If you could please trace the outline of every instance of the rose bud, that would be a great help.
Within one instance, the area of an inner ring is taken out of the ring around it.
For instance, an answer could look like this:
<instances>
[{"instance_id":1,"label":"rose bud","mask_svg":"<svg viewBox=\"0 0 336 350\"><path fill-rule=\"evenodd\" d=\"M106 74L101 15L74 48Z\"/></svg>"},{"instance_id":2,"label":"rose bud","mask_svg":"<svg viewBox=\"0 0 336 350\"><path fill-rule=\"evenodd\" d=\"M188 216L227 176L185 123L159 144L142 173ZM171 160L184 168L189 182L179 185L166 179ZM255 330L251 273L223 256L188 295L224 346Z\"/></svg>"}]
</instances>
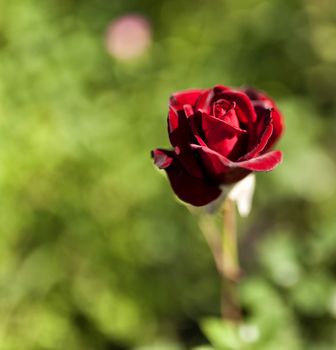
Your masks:
<instances>
[{"instance_id":1,"label":"rose bud","mask_svg":"<svg viewBox=\"0 0 336 350\"><path fill-rule=\"evenodd\" d=\"M176 195L183 201L196 206L208 205L222 195L223 187L233 185L244 178L252 172L269 171L274 169L282 160L282 153L278 151L269 151L282 134L284 127L282 117L274 102L263 93L252 89L241 89L237 90L222 86L216 86L212 89L200 90L190 90L174 93L170 98L168 118L168 134L173 150L157 149L152 152L152 156L157 167L166 171L171 185Z\"/></svg>"}]
</instances>

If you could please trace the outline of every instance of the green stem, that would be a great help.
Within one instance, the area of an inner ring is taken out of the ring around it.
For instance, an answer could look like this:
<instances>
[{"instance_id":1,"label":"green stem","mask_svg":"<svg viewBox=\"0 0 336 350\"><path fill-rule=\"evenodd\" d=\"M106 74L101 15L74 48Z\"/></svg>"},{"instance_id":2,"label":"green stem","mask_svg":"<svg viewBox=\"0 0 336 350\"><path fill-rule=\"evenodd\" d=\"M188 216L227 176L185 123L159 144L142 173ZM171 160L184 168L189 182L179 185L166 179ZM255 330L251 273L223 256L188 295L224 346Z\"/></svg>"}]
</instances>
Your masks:
<instances>
[{"instance_id":1,"label":"green stem","mask_svg":"<svg viewBox=\"0 0 336 350\"><path fill-rule=\"evenodd\" d=\"M223 218L222 251L222 261L223 265L221 277L222 277L222 294L221 298L222 316L224 320L228 320L235 323L239 323L241 320L241 311L239 303L238 288L238 284L241 273L240 271L238 255L238 240L237 236L235 208L234 202L227 198L224 203Z\"/></svg>"},{"instance_id":2,"label":"green stem","mask_svg":"<svg viewBox=\"0 0 336 350\"><path fill-rule=\"evenodd\" d=\"M239 262L238 253L238 244L236 224L235 205L233 201L227 198L224 203L223 218L223 224L222 245L223 267L223 272L226 278L233 281L238 281L240 274Z\"/></svg>"},{"instance_id":3,"label":"green stem","mask_svg":"<svg viewBox=\"0 0 336 350\"><path fill-rule=\"evenodd\" d=\"M237 288L241 273L239 265L238 254L235 210L235 206L234 202L227 198L224 203L223 210L223 233L219 232L218 228L215 223L213 217L205 215L200 217L199 224L202 232L208 244L214 258L218 272L220 276L222 285L221 289L221 309L223 320L233 322L237 324L241 321L241 313Z\"/></svg>"}]
</instances>

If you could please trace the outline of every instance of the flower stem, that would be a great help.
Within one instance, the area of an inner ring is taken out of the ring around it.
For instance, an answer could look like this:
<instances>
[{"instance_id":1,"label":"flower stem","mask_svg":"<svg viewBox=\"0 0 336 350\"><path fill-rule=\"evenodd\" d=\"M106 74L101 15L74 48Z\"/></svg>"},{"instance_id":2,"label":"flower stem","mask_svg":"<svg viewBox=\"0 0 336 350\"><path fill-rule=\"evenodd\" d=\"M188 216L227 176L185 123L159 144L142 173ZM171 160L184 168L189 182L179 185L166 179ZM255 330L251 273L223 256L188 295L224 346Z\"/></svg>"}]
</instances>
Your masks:
<instances>
[{"instance_id":1,"label":"flower stem","mask_svg":"<svg viewBox=\"0 0 336 350\"><path fill-rule=\"evenodd\" d=\"M239 280L241 273L239 265L238 252L238 244L236 224L236 215L234 202L228 198L224 201L223 214L223 222L222 245L222 262L223 266L221 275L222 281L222 291L221 300L222 316L224 320L229 320L235 323L239 323L241 320L241 312L238 297L238 291L237 289Z\"/></svg>"},{"instance_id":2,"label":"flower stem","mask_svg":"<svg viewBox=\"0 0 336 350\"><path fill-rule=\"evenodd\" d=\"M223 216L223 222L222 245L223 267L223 272L226 278L232 281L238 281L240 274L238 251L237 233L236 224L235 206L233 201L228 198L224 201Z\"/></svg>"},{"instance_id":3,"label":"flower stem","mask_svg":"<svg viewBox=\"0 0 336 350\"><path fill-rule=\"evenodd\" d=\"M223 320L228 320L234 323L238 323L242 320L237 287L241 274L238 257L238 242L236 226L235 203L227 197L224 203L222 212L223 224L223 230L219 230L214 220L214 217L209 215L201 215L199 219L199 224L204 237L208 244L214 259L218 273L221 279L221 311Z\"/></svg>"}]
</instances>

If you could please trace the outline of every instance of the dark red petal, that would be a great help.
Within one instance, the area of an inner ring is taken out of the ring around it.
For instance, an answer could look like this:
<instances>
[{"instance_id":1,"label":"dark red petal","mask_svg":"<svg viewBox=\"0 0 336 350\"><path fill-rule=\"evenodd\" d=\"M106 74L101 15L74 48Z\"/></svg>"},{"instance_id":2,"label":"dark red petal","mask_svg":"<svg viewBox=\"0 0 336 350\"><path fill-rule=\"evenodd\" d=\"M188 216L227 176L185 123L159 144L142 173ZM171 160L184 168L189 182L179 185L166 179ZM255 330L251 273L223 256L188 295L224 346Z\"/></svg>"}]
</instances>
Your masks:
<instances>
[{"instance_id":1,"label":"dark red petal","mask_svg":"<svg viewBox=\"0 0 336 350\"><path fill-rule=\"evenodd\" d=\"M279 139L282 135L284 130L284 122L281 114L279 110L275 107L273 107L272 115L273 123L273 133L268 143L267 147L268 149L272 147Z\"/></svg>"},{"instance_id":2,"label":"dark red petal","mask_svg":"<svg viewBox=\"0 0 336 350\"><path fill-rule=\"evenodd\" d=\"M207 204L219 197L221 191L218 186L209 183L202 179L191 176L184 168L175 156L173 152L160 149L161 150L154 150L152 154L155 164L157 163L167 165L163 168L167 174L171 185L176 195L183 201L196 206L202 206Z\"/></svg>"},{"instance_id":3,"label":"dark red petal","mask_svg":"<svg viewBox=\"0 0 336 350\"><path fill-rule=\"evenodd\" d=\"M247 133L247 131L226 122L220 119L214 117L206 113L202 113L202 128L205 135L210 135L211 132L217 131L213 129L218 129L221 134L222 132L222 137L220 138L227 137L231 137L236 136ZM218 138L221 135L217 135Z\"/></svg>"},{"instance_id":4,"label":"dark red petal","mask_svg":"<svg viewBox=\"0 0 336 350\"><path fill-rule=\"evenodd\" d=\"M198 160L196 158L194 153L190 148L190 147L183 149L178 148L180 147L175 147L175 155L176 157L185 169L191 176L199 178L203 178L204 176L199 164Z\"/></svg>"},{"instance_id":5,"label":"dark red petal","mask_svg":"<svg viewBox=\"0 0 336 350\"><path fill-rule=\"evenodd\" d=\"M274 169L276 165L280 163L282 159L282 153L279 151L275 151L267 153L258 157L247 160L246 161L236 162L231 161L225 157L218 153L206 147L193 144L192 143L191 148L198 151L206 169L214 178L219 179L225 179L225 173L228 173L231 169L240 168L252 171L268 171Z\"/></svg>"},{"instance_id":6,"label":"dark red petal","mask_svg":"<svg viewBox=\"0 0 336 350\"><path fill-rule=\"evenodd\" d=\"M187 104L194 105L197 99L204 91L203 89L190 89L192 90L187 90L179 92L177 92L171 95L170 100L170 106L171 106L178 110L183 108L183 105Z\"/></svg>"},{"instance_id":7,"label":"dark red petal","mask_svg":"<svg viewBox=\"0 0 336 350\"><path fill-rule=\"evenodd\" d=\"M168 116L168 132L171 133L172 133L178 128L179 124L179 119L178 114L176 110L170 107L169 109Z\"/></svg>"},{"instance_id":8,"label":"dark red petal","mask_svg":"<svg viewBox=\"0 0 336 350\"><path fill-rule=\"evenodd\" d=\"M204 165L204 168L210 178L214 181L218 183L225 184L230 184L236 182L240 180L250 173L250 171L241 168L235 167L235 163L226 158L222 156L218 153L206 147L192 144L191 147L196 151L197 151Z\"/></svg>"},{"instance_id":9,"label":"dark red petal","mask_svg":"<svg viewBox=\"0 0 336 350\"><path fill-rule=\"evenodd\" d=\"M219 84L215 86L214 86L213 90L214 90L215 95L219 95L223 92L233 90L230 88Z\"/></svg>"},{"instance_id":10,"label":"dark red petal","mask_svg":"<svg viewBox=\"0 0 336 350\"><path fill-rule=\"evenodd\" d=\"M215 174L219 174L225 172L229 170L229 168L234 167L234 162L231 161L217 152L211 149L206 146L202 146L194 144L191 144L190 147L195 150L199 151L200 154L206 169L211 171L210 172L210 173Z\"/></svg>"},{"instance_id":11,"label":"dark red petal","mask_svg":"<svg viewBox=\"0 0 336 350\"><path fill-rule=\"evenodd\" d=\"M202 113L198 111L188 118L188 123L189 121L190 128L195 139L199 144L200 145L206 146L206 145L203 139L204 139L204 134L202 128Z\"/></svg>"},{"instance_id":12,"label":"dark red petal","mask_svg":"<svg viewBox=\"0 0 336 350\"><path fill-rule=\"evenodd\" d=\"M253 171L270 171L274 169L282 160L282 152L280 151L272 151L255 158L250 159L246 161L236 163L239 167Z\"/></svg>"},{"instance_id":13,"label":"dark red petal","mask_svg":"<svg viewBox=\"0 0 336 350\"><path fill-rule=\"evenodd\" d=\"M185 148L188 144L194 140L187 118L183 110L177 111L170 106L168 116L168 131L169 137L171 144L175 147L177 146L181 148Z\"/></svg>"},{"instance_id":14,"label":"dark red petal","mask_svg":"<svg viewBox=\"0 0 336 350\"><path fill-rule=\"evenodd\" d=\"M195 103L195 110L199 110L210 114L211 112L211 107L213 102L219 98L218 96L227 91L230 91L231 89L227 87L221 85L217 85L213 88L209 89L203 91L203 92L198 98Z\"/></svg>"},{"instance_id":15,"label":"dark red petal","mask_svg":"<svg viewBox=\"0 0 336 350\"><path fill-rule=\"evenodd\" d=\"M210 113L211 109L211 104L214 97L215 96L214 91L213 89L207 89L199 96L195 103L195 110L199 110L205 112Z\"/></svg>"},{"instance_id":16,"label":"dark red petal","mask_svg":"<svg viewBox=\"0 0 336 350\"><path fill-rule=\"evenodd\" d=\"M257 129L261 129L260 131L256 129L257 133L256 138L257 141L255 146L245 155L238 160L245 160L250 159L257 156L258 155L264 150L273 132L272 115L272 111L268 109L265 109L260 117L261 118L258 122L258 124Z\"/></svg>"},{"instance_id":17,"label":"dark red petal","mask_svg":"<svg viewBox=\"0 0 336 350\"><path fill-rule=\"evenodd\" d=\"M220 94L220 98L233 102L236 102L236 112L240 121L246 124L254 123L255 122L257 118L251 101L248 96L244 93L239 91L226 91Z\"/></svg>"},{"instance_id":18,"label":"dark red petal","mask_svg":"<svg viewBox=\"0 0 336 350\"><path fill-rule=\"evenodd\" d=\"M205 141L205 142L210 148L215 150L221 154L226 156L231 152L235 145L238 139L238 136L246 133L246 131L234 126L227 123L219 119L213 117L203 112L202 119L202 129Z\"/></svg>"},{"instance_id":19,"label":"dark red petal","mask_svg":"<svg viewBox=\"0 0 336 350\"><path fill-rule=\"evenodd\" d=\"M250 87L246 87L248 88L241 88L240 90L243 92L253 101L263 100L266 95L258 90ZM267 99L269 99L268 97Z\"/></svg>"},{"instance_id":20,"label":"dark red petal","mask_svg":"<svg viewBox=\"0 0 336 350\"><path fill-rule=\"evenodd\" d=\"M273 120L273 133L271 137L267 146L267 149L271 148L275 143L281 136L284 130L284 123L283 118L273 99L272 99L265 93L252 88L247 88L242 90L249 96L249 98L254 102L252 103L256 106L260 105L260 101L265 108L272 108L273 110L272 116ZM258 111L256 110L256 111L258 115Z\"/></svg>"},{"instance_id":21,"label":"dark red petal","mask_svg":"<svg viewBox=\"0 0 336 350\"><path fill-rule=\"evenodd\" d=\"M265 148L265 150L269 150L275 143L280 137L283 133L284 127L283 119L279 111L276 107L270 107L272 108L266 107L264 107L269 105L270 104L266 104L262 101L254 101L253 103L257 116L258 122L256 123L260 124L264 120L265 116L267 110L271 109L272 111L271 115L272 117L273 132ZM258 128L260 128L259 125Z\"/></svg>"},{"instance_id":22,"label":"dark red petal","mask_svg":"<svg viewBox=\"0 0 336 350\"><path fill-rule=\"evenodd\" d=\"M191 117L194 113L194 111L192 105L186 104L183 107L183 109L187 118Z\"/></svg>"},{"instance_id":23,"label":"dark red petal","mask_svg":"<svg viewBox=\"0 0 336 350\"><path fill-rule=\"evenodd\" d=\"M172 163L174 159L174 153L175 152L162 149L156 149L150 153L153 159L156 166L160 169L164 169L170 166Z\"/></svg>"}]
</instances>

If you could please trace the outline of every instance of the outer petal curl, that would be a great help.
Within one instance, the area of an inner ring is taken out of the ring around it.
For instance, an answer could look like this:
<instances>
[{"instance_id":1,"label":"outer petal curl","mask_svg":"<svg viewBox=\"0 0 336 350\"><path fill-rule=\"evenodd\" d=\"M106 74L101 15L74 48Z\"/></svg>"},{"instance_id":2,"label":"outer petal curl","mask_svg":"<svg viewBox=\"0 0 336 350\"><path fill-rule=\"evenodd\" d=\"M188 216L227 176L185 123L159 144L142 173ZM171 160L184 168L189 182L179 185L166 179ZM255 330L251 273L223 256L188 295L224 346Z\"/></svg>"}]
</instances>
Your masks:
<instances>
[{"instance_id":1,"label":"outer petal curl","mask_svg":"<svg viewBox=\"0 0 336 350\"><path fill-rule=\"evenodd\" d=\"M205 91L202 89L189 89L191 90L180 91L182 92L177 92L171 95L170 100L170 106L177 110L182 109L185 104L187 104L194 105L199 96Z\"/></svg>"},{"instance_id":2,"label":"outer petal curl","mask_svg":"<svg viewBox=\"0 0 336 350\"><path fill-rule=\"evenodd\" d=\"M155 164L161 169L165 170L168 176L171 185L176 195L183 201L196 206L202 206L207 204L219 197L221 193L221 189L217 186L208 182L203 178L192 177L184 168L179 161L173 151L157 149L152 152L152 156Z\"/></svg>"},{"instance_id":3,"label":"outer petal curl","mask_svg":"<svg viewBox=\"0 0 336 350\"><path fill-rule=\"evenodd\" d=\"M267 149L270 149L282 135L284 130L284 123L282 115L275 103L273 99L272 99L265 93L252 88L247 88L242 90L242 91L246 93L251 100L255 108L258 118L261 111L261 107L268 109L272 107L273 129L273 133L271 137L267 146Z\"/></svg>"},{"instance_id":4,"label":"outer petal curl","mask_svg":"<svg viewBox=\"0 0 336 350\"><path fill-rule=\"evenodd\" d=\"M251 159L242 161L234 162L207 147L194 144L190 146L196 151L197 151L202 161L210 176L216 181L226 184L238 181L252 171L269 171L274 169L282 160L282 153L279 151L273 151Z\"/></svg>"}]
</instances>

